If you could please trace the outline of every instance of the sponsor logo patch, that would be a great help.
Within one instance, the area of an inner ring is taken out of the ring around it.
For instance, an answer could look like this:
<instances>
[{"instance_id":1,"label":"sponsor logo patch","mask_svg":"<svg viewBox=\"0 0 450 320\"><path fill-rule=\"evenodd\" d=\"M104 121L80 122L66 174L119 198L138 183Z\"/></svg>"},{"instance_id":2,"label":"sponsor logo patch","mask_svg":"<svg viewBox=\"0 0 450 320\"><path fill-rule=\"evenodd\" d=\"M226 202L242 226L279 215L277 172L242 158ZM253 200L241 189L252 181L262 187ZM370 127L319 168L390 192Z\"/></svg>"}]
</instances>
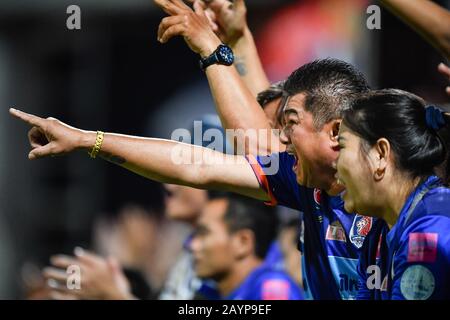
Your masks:
<instances>
[{"instance_id":1,"label":"sponsor logo patch","mask_svg":"<svg viewBox=\"0 0 450 320\"><path fill-rule=\"evenodd\" d=\"M336 220L329 225L327 229L326 236L326 240L339 241L346 242L346 238L345 231L341 224L338 220Z\"/></svg>"},{"instance_id":2,"label":"sponsor logo patch","mask_svg":"<svg viewBox=\"0 0 450 320\"><path fill-rule=\"evenodd\" d=\"M263 283L262 290L262 299L265 300L287 300L289 299L289 295L290 287L288 282L284 280L268 280Z\"/></svg>"},{"instance_id":3,"label":"sponsor logo patch","mask_svg":"<svg viewBox=\"0 0 450 320\"><path fill-rule=\"evenodd\" d=\"M321 189L319 189L315 188L314 191L313 195L314 199L314 201L317 203L315 204L321 205L321 199L322 193Z\"/></svg>"},{"instance_id":4,"label":"sponsor logo patch","mask_svg":"<svg viewBox=\"0 0 450 320\"><path fill-rule=\"evenodd\" d=\"M430 270L426 267L422 265L412 265L405 270L401 278L400 288L403 296L408 300L425 300L431 297L435 289L435 280L434 276Z\"/></svg>"},{"instance_id":5,"label":"sponsor logo patch","mask_svg":"<svg viewBox=\"0 0 450 320\"><path fill-rule=\"evenodd\" d=\"M438 233L409 233L408 251L408 255L407 262L423 262L432 263L436 261L437 251L438 237Z\"/></svg>"}]
</instances>

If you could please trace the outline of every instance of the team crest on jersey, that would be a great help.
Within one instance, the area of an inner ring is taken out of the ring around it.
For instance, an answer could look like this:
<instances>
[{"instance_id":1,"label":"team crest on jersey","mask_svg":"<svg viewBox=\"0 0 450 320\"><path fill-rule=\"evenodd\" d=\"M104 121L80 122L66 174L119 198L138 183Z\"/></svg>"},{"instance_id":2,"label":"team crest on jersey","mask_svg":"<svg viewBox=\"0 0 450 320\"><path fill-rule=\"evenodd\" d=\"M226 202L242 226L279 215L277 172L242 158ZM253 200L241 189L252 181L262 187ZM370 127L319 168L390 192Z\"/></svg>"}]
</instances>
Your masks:
<instances>
[{"instance_id":1,"label":"team crest on jersey","mask_svg":"<svg viewBox=\"0 0 450 320\"><path fill-rule=\"evenodd\" d=\"M358 214L356 214L351 228L349 237L351 242L355 245L358 249L361 248L366 237L371 229L372 225L372 217L362 216Z\"/></svg>"},{"instance_id":2,"label":"team crest on jersey","mask_svg":"<svg viewBox=\"0 0 450 320\"><path fill-rule=\"evenodd\" d=\"M346 237L344 228L343 228L341 223L337 220L336 220L329 225L327 229L326 236L326 240L329 240L346 242Z\"/></svg>"},{"instance_id":3,"label":"team crest on jersey","mask_svg":"<svg viewBox=\"0 0 450 320\"><path fill-rule=\"evenodd\" d=\"M321 205L321 199L322 193L321 189L319 189L315 188L314 191L313 195L314 199L314 201L317 203L315 204Z\"/></svg>"}]
</instances>

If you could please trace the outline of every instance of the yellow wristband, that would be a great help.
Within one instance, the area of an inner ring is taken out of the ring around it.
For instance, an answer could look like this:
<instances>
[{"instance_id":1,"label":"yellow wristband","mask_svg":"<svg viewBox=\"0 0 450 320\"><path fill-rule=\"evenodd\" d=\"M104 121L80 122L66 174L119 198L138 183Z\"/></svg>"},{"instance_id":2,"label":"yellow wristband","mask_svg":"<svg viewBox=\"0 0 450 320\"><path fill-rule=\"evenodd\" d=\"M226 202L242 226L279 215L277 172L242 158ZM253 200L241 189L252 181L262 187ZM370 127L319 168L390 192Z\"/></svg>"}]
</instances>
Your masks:
<instances>
[{"instance_id":1,"label":"yellow wristband","mask_svg":"<svg viewBox=\"0 0 450 320\"><path fill-rule=\"evenodd\" d=\"M104 136L104 132L100 131L97 131L96 140L94 145L90 153L89 154L92 159L95 159L101 148L103 142Z\"/></svg>"}]
</instances>

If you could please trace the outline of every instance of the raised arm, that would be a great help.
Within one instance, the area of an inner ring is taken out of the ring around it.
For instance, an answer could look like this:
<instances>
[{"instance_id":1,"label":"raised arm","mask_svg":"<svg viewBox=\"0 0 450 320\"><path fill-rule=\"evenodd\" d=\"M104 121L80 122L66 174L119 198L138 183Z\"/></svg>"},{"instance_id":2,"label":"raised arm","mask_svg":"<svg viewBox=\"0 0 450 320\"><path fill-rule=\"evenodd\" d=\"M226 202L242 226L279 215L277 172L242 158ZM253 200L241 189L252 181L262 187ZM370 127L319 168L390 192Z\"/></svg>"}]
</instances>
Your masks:
<instances>
[{"instance_id":1,"label":"raised arm","mask_svg":"<svg viewBox=\"0 0 450 320\"><path fill-rule=\"evenodd\" d=\"M408 24L435 47L448 59L450 59L450 12L431 1L427 0L380 0L382 4Z\"/></svg>"},{"instance_id":2,"label":"raised arm","mask_svg":"<svg viewBox=\"0 0 450 320\"><path fill-rule=\"evenodd\" d=\"M204 1L207 6L206 12L215 26L214 31L224 43L228 44L233 49L235 56L235 67L246 85L255 97L261 92L267 89L271 85L262 66L253 36L247 24L247 9L244 0L237 0L233 2L228 0L213 0L209 2Z\"/></svg>"},{"instance_id":3,"label":"raised arm","mask_svg":"<svg viewBox=\"0 0 450 320\"><path fill-rule=\"evenodd\" d=\"M254 95L245 84L234 67L219 65L212 65L206 69L206 73L217 110L223 125L227 129L234 129L251 130L266 137L264 144L258 139L257 143L246 144L246 152L253 154L267 154L279 151L279 137L273 133L269 121ZM170 16L163 19L158 29L158 40L163 43L168 41L175 36L183 36L190 48L204 58L209 56L222 42L209 25L209 21L199 0L194 3L194 11L180 0L155 0L156 4L160 6Z\"/></svg>"},{"instance_id":4,"label":"raised arm","mask_svg":"<svg viewBox=\"0 0 450 320\"><path fill-rule=\"evenodd\" d=\"M136 137L110 133L106 133L102 142L99 156L109 161L145 177L160 182L185 185L200 188L230 191L263 200L269 199L260 187L259 183L250 165L244 157L227 155L205 148L168 140ZM64 154L78 150L91 151L101 135L95 132L81 130L67 125L53 118L44 119L15 109L10 109L11 114L32 126L28 136L32 149L29 155L29 160Z\"/></svg>"}]
</instances>

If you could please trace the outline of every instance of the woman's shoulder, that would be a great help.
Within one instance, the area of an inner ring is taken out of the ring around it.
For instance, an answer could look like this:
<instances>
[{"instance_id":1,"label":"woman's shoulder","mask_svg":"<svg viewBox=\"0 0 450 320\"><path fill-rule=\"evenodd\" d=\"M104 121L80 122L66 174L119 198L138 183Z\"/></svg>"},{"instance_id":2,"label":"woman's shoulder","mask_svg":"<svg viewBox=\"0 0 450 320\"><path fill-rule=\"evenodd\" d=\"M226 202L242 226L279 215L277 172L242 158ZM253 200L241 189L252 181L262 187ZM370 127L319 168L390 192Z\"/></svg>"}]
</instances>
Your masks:
<instances>
[{"instance_id":1,"label":"woman's shoulder","mask_svg":"<svg viewBox=\"0 0 450 320\"><path fill-rule=\"evenodd\" d=\"M450 218L450 188L441 186L441 187L435 188L429 191L423 198L421 202L417 209L421 210L424 215L441 216L445 217Z\"/></svg>"}]
</instances>

